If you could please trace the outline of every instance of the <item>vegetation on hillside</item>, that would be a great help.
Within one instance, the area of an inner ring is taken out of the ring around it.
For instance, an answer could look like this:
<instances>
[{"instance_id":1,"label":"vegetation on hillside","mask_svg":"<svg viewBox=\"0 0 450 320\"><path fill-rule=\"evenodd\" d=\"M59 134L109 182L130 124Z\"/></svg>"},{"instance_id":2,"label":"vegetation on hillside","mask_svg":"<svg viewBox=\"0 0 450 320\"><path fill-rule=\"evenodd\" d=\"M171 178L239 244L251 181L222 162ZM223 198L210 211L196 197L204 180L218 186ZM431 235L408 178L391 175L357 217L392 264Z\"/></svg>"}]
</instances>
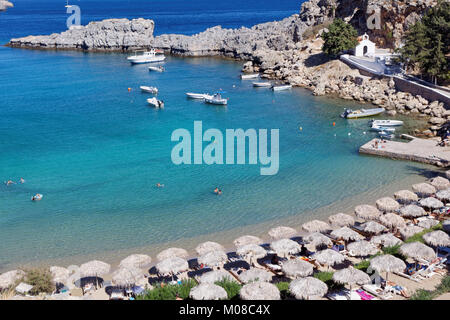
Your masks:
<instances>
[{"instance_id":1,"label":"vegetation on hillside","mask_svg":"<svg viewBox=\"0 0 450 320\"><path fill-rule=\"evenodd\" d=\"M322 35L322 39L324 40L324 44L322 49L326 54L334 57L347 50L353 49L358 43L357 36L357 32L355 28L349 24L338 18L334 20L332 24L330 24L328 28L328 32L324 32Z\"/></svg>"}]
</instances>

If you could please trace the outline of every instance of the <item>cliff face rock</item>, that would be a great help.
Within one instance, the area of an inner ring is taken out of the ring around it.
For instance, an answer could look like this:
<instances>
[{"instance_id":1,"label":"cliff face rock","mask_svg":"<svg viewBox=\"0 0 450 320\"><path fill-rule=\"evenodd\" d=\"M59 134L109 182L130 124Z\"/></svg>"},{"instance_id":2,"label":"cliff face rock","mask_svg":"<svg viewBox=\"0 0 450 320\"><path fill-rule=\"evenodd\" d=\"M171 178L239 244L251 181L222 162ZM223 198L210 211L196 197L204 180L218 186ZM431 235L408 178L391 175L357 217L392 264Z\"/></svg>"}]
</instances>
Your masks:
<instances>
[{"instance_id":1,"label":"cliff face rock","mask_svg":"<svg viewBox=\"0 0 450 320\"><path fill-rule=\"evenodd\" d=\"M99 51L115 50L116 51L122 50L124 51L137 48L150 47L153 39L154 23L152 20L141 19L132 20L124 19L110 19L97 22L91 22L86 26L74 27L64 32L47 36L30 36L23 38L15 39L11 39L9 45L15 47L26 47L56 49L75 49Z\"/></svg>"},{"instance_id":2,"label":"cliff face rock","mask_svg":"<svg viewBox=\"0 0 450 320\"><path fill-rule=\"evenodd\" d=\"M14 7L13 3L12 3L8 1L0 0L0 13L1 11L5 11L9 8L10 8Z\"/></svg>"}]
</instances>

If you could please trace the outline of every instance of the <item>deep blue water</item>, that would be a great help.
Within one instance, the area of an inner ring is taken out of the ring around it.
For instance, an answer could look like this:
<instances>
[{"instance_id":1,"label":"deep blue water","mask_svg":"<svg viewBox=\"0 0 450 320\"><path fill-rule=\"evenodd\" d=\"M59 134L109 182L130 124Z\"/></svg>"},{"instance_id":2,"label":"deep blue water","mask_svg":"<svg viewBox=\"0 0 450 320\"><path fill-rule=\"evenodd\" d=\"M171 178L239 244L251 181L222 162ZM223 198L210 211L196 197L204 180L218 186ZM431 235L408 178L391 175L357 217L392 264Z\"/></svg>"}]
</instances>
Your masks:
<instances>
[{"instance_id":1,"label":"deep blue water","mask_svg":"<svg viewBox=\"0 0 450 320\"><path fill-rule=\"evenodd\" d=\"M26 178L25 185L0 186L0 266L17 263L150 245L234 228L296 215L384 185L413 173L416 166L408 163L358 155L358 147L374 135L367 133L367 121L343 121L338 115L346 105L359 106L346 101L315 97L303 89L275 93L269 90L252 88L251 81L239 81L240 63L210 58L188 59L169 57L165 63L166 73L150 73L145 65L130 66L123 54L89 54L78 52L47 52L0 47L0 180ZM176 166L171 161L171 133L178 128L192 129L194 120L202 120L204 128L280 129L280 170L276 176L260 176L259 165L194 165ZM298 9L297 1L277 1L277 11L266 1L229 2L218 5L192 1L180 8L181 1L153 1L144 9L144 1L114 1L108 1L108 6L88 6L92 18L120 17L151 16L154 10L159 32L196 32L217 22L228 26L247 25L288 15ZM49 2L23 9L21 5L32 1L15 1L16 8L0 15L1 35L20 36L61 30L58 8L50 9ZM186 99L184 93L211 91L224 89L230 102L226 108L210 106ZM138 87L145 84L157 86L166 104L165 110L150 109ZM200 21L188 23L180 17L191 15L204 6L209 13L202 11ZM44 195L43 202L31 202L29 197L38 192ZM225 192L219 198L210 192L219 185ZM157 181L166 184L161 190L155 187ZM182 22L171 27L171 22Z\"/></svg>"}]
</instances>

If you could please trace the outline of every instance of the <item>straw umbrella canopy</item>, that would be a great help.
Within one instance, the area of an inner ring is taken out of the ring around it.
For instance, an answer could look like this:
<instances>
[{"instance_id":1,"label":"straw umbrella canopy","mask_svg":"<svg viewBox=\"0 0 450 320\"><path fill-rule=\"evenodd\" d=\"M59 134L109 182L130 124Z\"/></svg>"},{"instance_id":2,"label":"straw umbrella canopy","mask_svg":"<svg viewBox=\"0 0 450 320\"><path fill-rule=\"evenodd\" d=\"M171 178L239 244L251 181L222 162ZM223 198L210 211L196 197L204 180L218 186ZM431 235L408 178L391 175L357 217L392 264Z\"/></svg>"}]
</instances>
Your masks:
<instances>
[{"instance_id":1,"label":"straw umbrella canopy","mask_svg":"<svg viewBox=\"0 0 450 320\"><path fill-rule=\"evenodd\" d=\"M351 290L352 285L356 284L361 285L367 284L371 282L369 275L362 271L354 268L353 266L349 266L348 268L342 269L334 273L332 279L334 282L344 284L348 284L350 287Z\"/></svg>"},{"instance_id":2,"label":"straw umbrella canopy","mask_svg":"<svg viewBox=\"0 0 450 320\"><path fill-rule=\"evenodd\" d=\"M115 286L120 287L130 287L134 285L138 282L143 278L143 274L141 270L136 267L130 266L126 267L121 267L112 273L112 282Z\"/></svg>"},{"instance_id":3,"label":"straw umbrella canopy","mask_svg":"<svg viewBox=\"0 0 450 320\"><path fill-rule=\"evenodd\" d=\"M439 246L450 247L450 239L449 235L444 232L440 230L436 230L438 231L434 231L424 234L423 238L427 244L437 247Z\"/></svg>"},{"instance_id":4,"label":"straw umbrella canopy","mask_svg":"<svg viewBox=\"0 0 450 320\"><path fill-rule=\"evenodd\" d=\"M398 258L393 256L394 255L384 254L386 255L381 255L374 258L370 260L370 268L380 273L382 272L386 272L386 280L388 280L388 273L391 272L402 272L406 269L406 265L402 260Z\"/></svg>"},{"instance_id":5,"label":"straw umbrella canopy","mask_svg":"<svg viewBox=\"0 0 450 320\"><path fill-rule=\"evenodd\" d=\"M415 225L407 225L398 229L403 239L405 240L418 233L422 232L424 229Z\"/></svg>"},{"instance_id":6,"label":"straw umbrella canopy","mask_svg":"<svg viewBox=\"0 0 450 320\"><path fill-rule=\"evenodd\" d=\"M322 265L333 266L337 264L341 263L345 260L345 256L333 250L329 249L325 249L317 252L313 254L312 258L314 259Z\"/></svg>"},{"instance_id":7,"label":"straw umbrella canopy","mask_svg":"<svg viewBox=\"0 0 450 320\"><path fill-rule=\"evenodd\" d=\"M419 197L413 192L409 190L401 190L395 193L394 192L394 197L397 201L398 202L402 204L409 204L413 202L415 202L419 200Z\"/></svg>"},{"instance_id":8,"label":"straw umbrella canopy","mask_svg":"<svg viewBox=\"0 0 450 320\"><path fill-rule=\"evenodd\" d=\"M248 283L256 281L270 282L274 276L273 273L269 272L269 271L257 268L253 268L244 271L239 275L239 279L244 283Z\"/></svg>"},{"instance_id":9,"label":"straw umbrella canopy","mask_svg":"<svg viewBox=\"0 0 450 320\"><path fill-rule=\"evenodd\" d=\"M429 261L433 260L436 256L436 255L432 248L429 247L422 243L418 242L412 242L410 243L406 243L401 246L399 250L401 254L402 254L415 260L416 261L420 261L418 260L423 259Z\"/></svg>"},{"instance_id":10,"label":"straw umbrella canopy","mask_svg":"<svg viewBox=\"0 0 450 320\"><path fill-rule=\"evenodd\" d=\"M250 264L255 265L256 260L264 257L267 255L267 251L262 247L258 245L254 244L248 244L238 248L236 252L238 255L250 263Z\"/></svg>"},{"instance_id":11,"label":"straw umbrella canopy","mask_svg":"<svg viewBox=\"0 0 450 320\"><path fill-rule=\"evenodd\" d=\"M143 254L132 254L124 259L120 262L119 267L127 267L142 268L146 266L149 266L152 260L150 256Z\"/></svg>"},{"instance_id":12,"label":"straw umbrella canopy","mask_svg":"<svg viewBox=\"0 0 450 320\"><path fill-rule=\"evenodd\" d=\"M413 191L421 197L427 197L432 195L436 193L436 188L430 184L426 183L417 183L419 184L414 184L412 187Z\"/></svg>"},{"instance_id":13,"label":"straw umbrella canopy","mask_svg":"<svg viewBox=\"0 0 450 320\"><path fill-rule=\"evenodd\" d=\"M312 264L306 261L302 260L288 260L282 264L281 268L285 275L290 278L294 279L300 277L304 277L309 276L313 274L314 269Z\"/></svg>"},{"instance_id":14,"label":"straw umbrella canopy","mask_svg":"<svg viewBox=\"0 0 450 320\"><path fill-rule=\"evenodd\" d=\"M234 245L238 248L245 245L253 244L258 245L263 243L263 240L258 237L250 235L244 235L234 240Z\"/></svg>"},{"instance_id":15,"label":"straw umbrella canopy","mask_svg":"<svg viewBox=\"0 0 450 320\"><path fill-rule=\"evenodd\" d=\"M289 291L294 295L296 299L307 299L305 300L316 299L322 297L327 293L328 289L327 285L319 279L312 277L308 277L304 278L294 279L289 285Z\"/></svg>"},{"instance_id":16,"label":"straw umbrella canopy","mask_svg":"<svg viewBox=\"0 0 450 320\"><path fill-rule=\"evenodd\" d=\"M63 267L55 266L51 266L49 269L52 275L52 279L55 284L66 284L67 281L70 275L70 274L69 270Z\"/></svg>"},{"instance_id":17,"label":"straw umbrella canopy","mask_svg":"<svg viewBox=\"0 0 450 320\"><path fill-rule=\"evenodd\" d=\"M334 230L331 232L331 236L335 237L337 239L341 239L345 241L346 242L351 241L355 241L364 239L364 237L355 231L347 227L342 227L342 228Z\"/></svg>"},{"instance_id":18,"label":"straw umbrella canopy","mask_svg":"<svg viewBox=\"0 0 450 320\"><path fill-rule=\"evenodd\" d=\"M215 270L204 273L200 276L198 281L200 282L198 283L212 283L219 282L225 280L236 282L236 279L228 272L224 270Z\"/></svg>"},{"instance_id":19,"label":"straw umbrella canopy","mask_svg":"<svg viewBox=\"0 0 450 320\"><path fill-rule=\"evenodd\" d=\"M387 228L379 223L374 221L368 221L361 225L363 227L363 231L374 234L379 234L383 232L387 231Z\"/></svg>"},{"instance_id":20,"label":"straw umbrella canopy","mask_svg":"<svg viewBox=\"0 0 450 320\"><path fill-rule=\"evenodd\" d=\"M111 266L108 264L104 262L96 260L93 260L88 262L81 265L80 266L79 270L78 270L82 278L83 277L100 277L110 272Z\"/></svg>"},{"instance_id":21,"label":"straw umbrella canopy","mask_svg":"<svg viewBox=\"0 0 450 320\"><path fill-rule=\"evenodd\" d=\"M268 233L270 237L274 240L280 240L278 239L289 238L294 237L297 233L298 232L294 229L289 227L282 226L278 226L280 227L277 227L270 229Z\"/></svg>"},{"instance_id":22,"label":"straw umbrella canopy","mask_svg":"<svg viewBox=\"0 0 450 320\"><path fill-rule=\"evenodd\" d=\"M280 293L278 289L274 284L268 282L258 281L253 283L245 284L240 290L240 296L242 300L280 300Z\"/></svg>"},{"instance_id":23,"label":"straw umbrella canopy","mask_svg":"<svg viewBox=\"0 0 450 320\"><path fill-rule=\"evenodd\" d=\"M318 220L312 220L302 225L302 229L306 231L307 232L322 232L330 230L332 228L326 222Z\"/></svg>"},{"instance_id":24,"label":"straw umbrella canopy","mask_svg":"<svg viewBox=\"0 0 450 320\"><path fill-rule=\"evenodd\" d=\"M434 219L424 219L426 220L419 221L418 226L425 229L429 229L439 224L439 221Z\"/></svg>"},{"instance_id":25,"label":"straw umbrella canopy","mask_svg":"<svg viewBox=\"0 0 450 320\"><path fill-rule=\"evenodd\" d=\"M389 212L384 215L380 216L379 220L381 224L382 224L387 227L392 229L393 228L397 228L406 225L406 223L404 219L398 215L391 212Z\"/></svg>"},{"instance_id":26,"label":"straw umbrella canopy","mask_svg":"<svg viewBox=\"0 0 450 320\"><path fill-rule=\"evenodd\" d=\"M403 243L400 239L396 237L391 233L387 233L383 234L374 236L370 239L370 242L376 245L380 245L384 248L386 247L390 247Z\"/></svg>"},{"instance_id":27,"label":"straw umbrella canopy","mask_svg":"<svg viewBox=\"0 0 450 320\"><path fill-rule=\"evenodd\" d=\"M410 205L405 206L400 209L400 215L404 217L413 218L419 217L427 215L426 211L421 207L414 204L410 204Z\"/></svg>"},{"instance_id":28,"label":"straw umbrella canopy","mask_svg":"<svg viewBox=\"0 0 450 320\"><path fill-rule=\"evenodd\" d=\"M347 250L349 251L354 255L360 257L365 257L376 253L379 250L373 244L365 240L358 240L360 241L353 242L349 244L348 243Z\"/></svg>"},{"instance_id":29,"label":"straw umbrella canopy","mask_svg":"<svg viewBox=\"0 0 450 320\"><path fill-rule=\"evenodd\" d=\"M25 272L21 270L13 270L4 273L0 275L0 289L6 289L13 285L15 282L19 280L25 276Z\"/></svg>"},{"instance_id":30,"label":"straw umbrella canopy","mask_svg":"<svg viewBox=\"0 0 450 320\"><path fill-rule=\"evenodd\" d=\"M429 198L421 199L419 202L420 205L425 208L434 209L438 209L443 207L444 205L441 201L433 197L427 197Z\"/></svg>"},{"instance_id":31,"label":"straw umbrella canopy","mask_svg":"<svg viewBox=\"0 0 450 320\"><path fill-rule=\"evenodd\" d=\"M173 248L169 248L162 251L157 255L157 259L158 261L162 261L168 258L177 257L184 259L186 259L189 255L187 251L185 249L181 248L171 247Z\"/></svg>"},{"instance_id":32,"label":"straw umbrella canopy","mask_svg":"<svg viewBox=\"0 0 450 320\"><path fill-rule=\"evenodd\" d=\"M198 245L195 250L200 255L202 255L208 252L213 251L225 251L224 247L218 243L217 242L207 241L208 242L204 242Z\"/></svg>"},{"instance_id":33,"label":"straw umbrella canopy","mask_svg":"<svg viewBox=\"0 0 450 320\"><path fill-rule=\"evenodd\" d=\"M304 240L308 243L314 246L315 248L323 246L328 246L332 245L332 242L330 238L321 233L317 232L315 232L305 237Z\"/></svg>"},{"instance_id":34,"label":"straw umbrella canopy","mask_svg":"<svg viewBox=\"0 0 450 320\"><path fill-rule=\"evenodd\" d=\"M225 289L215 284L209 283L202 283L192 288L189 295L191 299L198 300L223 300L228 298L227 291L226 293Z\"/></svg>"},{"instance_id":35,"label":"straw umbrella canopy","mask_svg":"<svg viewBox=\"0 0 450 320\"><path fill-rule=\"evenodd\" d=\"M215 250L217 251L210 251L198 257L198 263L203 264L212 268L214 267L218 267L222 266L228 261L228 257L226 253L224 251L220 250Z\"/></svg>"},{"instance_id":36,"label":"straw umbrella canopy","mask_svg":"<svg viewBox=\"0 0 450 320\"><path fill-rule=\"evenodd\" d=\"M438 190L444 190L450 187L450 181L446 178L438 176L430 180L430 184L433 186Z\"/></svg>"},{"instance_id":37,"label":"straw umbrella canopy","mask_svg":"<svg viewBox=\"0 0 450 320\"><path fill-rule=\"evenodd\" d=\"M333 215L328 218L329 223L333 226L338 227L350 226L354 224L355 222L353 217L347 214L342 213L338 213L338 214Z\"/></svg>"},{"instance_id":38,"label":"straw umbrella canopy","mask_svg":"<svg viewBox=\"0 0 450 320\"><path fill-rule=\"evenodd\" d=\"M371 205L365 204L364 205L360 205L356 207L355 208L355 212L356 216L362 219L367 220L376 220L381 214L381 212L375 207Z\"/></svg>"},{"instance_id":39,"label":"straw umbrella canopy","mask_svg":"<svg viewBox=\"0 0 450 320\"><path fill-rule=\"evenodd\" d=\"M444 189L446 190L441 190L436 193L436 198L444 202L444 201L446 202L450 201L450 189Z\"/></svg>"},{"instance_id":40,"label":"straw umbrella canopy","mask_svg":"<svg viewBox=\"0 0 450 320\"><path fill-rule=\"evenodd\" d=\"M443 222L442 226L444 231L448 232L449 234L450 232L450 220L447 220Z\"/></svg>"},{"instance_id":41,"label":"straw umbrella canopy","mask_svg":"<svg viewBox=\"0 0 450 320\"><path fill-rule=\"evenodd\" d=\"M279 256L283 257L287 257L288 255L295 254L301 251L301 245L298 243L290 239L282 239L275 241L270 244L271 249L276 252Z\"/></svg>"},{"instance_id":42,"label":"straw umbrella canopy","mask_svg":"<svg viewBox=\"0 0 450 320\"><path fill-rule=\"evenodd\" d=\"M450 178L450 170L447 170L445 173L446 177L449 178Z\"/></svg>"},{"instance_id":43,"label":"straw umbrella canopy","mask_svg":"<svg viewBox=\"0 0 450 320\"><path fill-rule=\"evenodd\" d=\"M177 257L171 257L173 258L168 258L158 263L157 263L155 267L159 274L167 276L167 275L171 275L186 271L190 268L189 267L188 262L184 259Z\"/></svg>"},{"instance_id":44,"label":"straw umbrella canopy","mask_svg":"<svg viewBox=\"0 0 450 320\"><path fill-rule=\"evenodd\" d=\"M398 210L400 208L400 204L396 201L393 199L389 197L384 197L382 198L381 198L376 201L376 205L379 210L386 212L390 212Z\"/></svg>"}]
</instances>

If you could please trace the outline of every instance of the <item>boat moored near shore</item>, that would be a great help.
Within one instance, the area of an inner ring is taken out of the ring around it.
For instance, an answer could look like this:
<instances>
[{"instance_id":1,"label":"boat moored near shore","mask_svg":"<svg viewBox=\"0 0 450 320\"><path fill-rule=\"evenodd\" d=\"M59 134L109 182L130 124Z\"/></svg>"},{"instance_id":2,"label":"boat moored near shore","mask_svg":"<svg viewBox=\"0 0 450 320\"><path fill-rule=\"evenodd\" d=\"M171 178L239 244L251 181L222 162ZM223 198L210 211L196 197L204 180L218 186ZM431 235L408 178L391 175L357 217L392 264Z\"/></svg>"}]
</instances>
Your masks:
<instances>
[{"instance_id":1,"label":"boat moored near shore","mask_svg":"<svg viewBox=\"0 0 450 320\"><path fill-rule=\"evenodd\" d=\"M228 99L222 97L220 93L217 93L212 96L206 97L205 98L205 103L219 105L227 105L228 101Z\"/></svg>"},{"instance_id":2,"label":"boat moored near shore","mask_svg":"<svg viewBox=\"0 0 450 320\"><path fill-rule=\"evenodd\" d=\"M272 87L272 84L269 82L253 82L253 87Z\"/></svg>"},{"instance_id":3,"label":"boat moored near shore","mask_svg":"<svg viewBox=\"0 0 450 320\"><path fill-rule=\"evenodd\" d=\"M148 104L149 104L155 107L156 108L162 108L160 109L164 108L164 102L163 100L159 100L154 97L152 98L147 99Z\"/></svg>"},{"instance_id":4,"label":"boat moored near shore","mask_svg":"<svg viewBox=\"0 0 450 320\"><path fill-rule=\"evenodd\" d=\"M288 84L284 85L282 85L272 86L272 90L275 91L281 91L288 90L292 88L292 85Z\"/></svg>"},{"instance_id":5,"label":"boat moored near shore","mask_svg":"<svg viewBox=\"0 0 450 320\"><path fill-rule=\"evenodd\" d=\"M401 126L403 125L403 121L397 120L371 120L369 123L373 126L381 126L386 127L397 126Z\"/></svg>"},{"instance_id":6,"label":"boat moored near shore","mask_svg":"<svg viewBox=\"0 0 450 320\"><path fill-rule=\"evenodd\" d=\"M156 87L146 86L140 86L141 91L144 92L149 93L156 94L158 93L158 89Z\"/></svg>"},{"instance_id":7,"label":"boat moored near shore","mask_svg":"<svg viewBox=\"0 0 450 320\"><path fill-rule=\"evenodd\" d=\"M244 80L255 79L259 77L259 74L258 73L255 73L251 74L241 74L241 76L240 76L242 80Z\"/></svg>"},{"instance_id":8,"label":"boat moored near shore","mask_svg":"<svg viewBox=\"0 0 450 320\"><path fill-rule=\"evenodd\" d=\"M134 55L127 58L128 61L133 64L140 64L156 62L160 62L165 60L165 57L162 50L155 50L153 49L149 51L140 50L136 51Z\"/></svg>"},{"instance_id":9,"label":"boat moored near shore","mask_svg":"<svg viewBox=\"0 0 450 320\"><path fill-rule=\"evenodd\" d=\"M187 98L194 99L199 99L212 98L213 96L211 95L206 93L202 94L197 93L193 93L187 92L189 93L186 93Z\"/></svg>"},{"instance_id":10,"label":"boat moored near shore","mask_svg":"<svg viewBox=\"0 0 450 320\"><path fill-rule=\"evenodd\" d=\"M353 111L352 109L345 109L345 110L341 115L342 118L351 119L356 119L360 118L373 116L378 115L384 112L386 110L383 108L375 108L371 109L362 109Z\"/></svg>"}]
</instances>

